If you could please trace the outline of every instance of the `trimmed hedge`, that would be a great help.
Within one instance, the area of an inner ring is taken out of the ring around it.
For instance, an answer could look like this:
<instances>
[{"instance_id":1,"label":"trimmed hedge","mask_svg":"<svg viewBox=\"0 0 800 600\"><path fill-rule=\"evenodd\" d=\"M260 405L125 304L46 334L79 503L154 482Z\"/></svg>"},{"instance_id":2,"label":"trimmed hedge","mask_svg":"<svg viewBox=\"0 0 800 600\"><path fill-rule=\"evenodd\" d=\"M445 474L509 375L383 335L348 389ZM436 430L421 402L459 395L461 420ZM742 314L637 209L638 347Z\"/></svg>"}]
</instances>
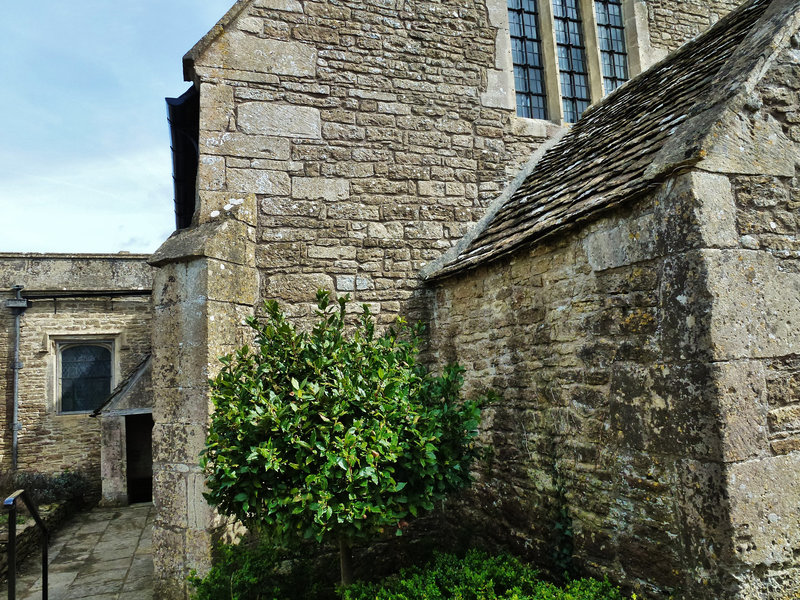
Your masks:
<instances>
[{"instance_id":1,"label":"trimmed hedge","mask_svg":"<svg viewBox=\"0 0 800 600\"><path fill-rule=\"evenodd\" d=\"M265 541L252 542L235 545L223 545L219 547L214 566L204 578L199 578L193 573L189 580L195 588L194 600L317 600L323 598L319 586L308 576L307 565L296 557L274 547L272 543Z\"/></svg>"},{"instance_id":2,"label":"trimmed hedge","mask_svg":"<svg viewBox=\"0 0 800 600\"><path fill-rule=\"evenodd\" d=\"M340 593L343 600L626 600L620 590L606 581L591 579L574 580L561 587L540 579L537 570L508 555L491 556L472 549L463 558L450 554L437 554L432 562L425 566L408 569L377 583L357 582ZM191 577L196 600L316 600L330 597L330 589L313 583L309 565L265 543L222 546L217 563L205 578Z\"/></svg>"},{"instance_id":3,"label":"trimmed hedge","mask_svg":"<svg viewBox=\"0 0 800 600\"><path fill-rule=\"evenodd\" d=\"M539 579L537 571L508 555L491 556L476 550L472 550L463 559L449 554L438 554L432 563L422 568L409 569L380 583L357 583L346 590L343 596L343 600L624 600L621 591L607 582L590 579L573 580L562 588Z\"/></svg>"}]
</instances>

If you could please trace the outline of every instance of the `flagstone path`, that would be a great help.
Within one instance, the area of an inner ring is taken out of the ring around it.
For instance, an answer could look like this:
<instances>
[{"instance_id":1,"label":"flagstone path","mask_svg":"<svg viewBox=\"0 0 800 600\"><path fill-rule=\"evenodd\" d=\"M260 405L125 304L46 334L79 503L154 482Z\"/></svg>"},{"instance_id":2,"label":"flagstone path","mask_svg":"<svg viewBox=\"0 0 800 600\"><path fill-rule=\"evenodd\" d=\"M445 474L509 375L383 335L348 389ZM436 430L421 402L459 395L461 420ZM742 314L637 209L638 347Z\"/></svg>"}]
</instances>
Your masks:
<instances>
[{"instance_id":1,"label":"flagstone path","mask_svg":"<svg viewBox=\"0 0 800 600\"><path fill-rule=\"evenodd\" d=\"M49 600L153 600L152 583L153 568L152 551L152 522L154 511L151 503L119 508L96 508L76 516L52 536L49 548ZM37 600L41 598L41 560L35 555L25 562L17 578L17 600ZM0 589L0 600L7 600L7 588L4 584Z\"/></svg>"}]
</instances>

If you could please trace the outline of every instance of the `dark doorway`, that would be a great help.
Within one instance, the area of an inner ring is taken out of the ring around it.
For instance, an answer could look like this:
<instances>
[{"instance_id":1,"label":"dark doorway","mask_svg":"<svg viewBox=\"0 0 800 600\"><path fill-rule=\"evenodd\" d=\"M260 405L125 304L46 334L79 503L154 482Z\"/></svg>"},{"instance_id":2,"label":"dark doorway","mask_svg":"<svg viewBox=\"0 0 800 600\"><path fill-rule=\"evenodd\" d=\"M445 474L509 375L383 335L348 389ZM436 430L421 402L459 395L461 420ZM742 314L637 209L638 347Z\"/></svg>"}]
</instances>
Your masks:
<instances>
[{"instance_id":1,"label":"dark doorway","mask_svg":"<svg viewBox=\"0 0 800 600\"><path fill-rule=\"evenodd\" d=\"M152 501L152 435L153 423L152 414L146 414L129 415L125 417L126 434L127 486L129 503L147 502Z\"/></svg>"}]
</instances>

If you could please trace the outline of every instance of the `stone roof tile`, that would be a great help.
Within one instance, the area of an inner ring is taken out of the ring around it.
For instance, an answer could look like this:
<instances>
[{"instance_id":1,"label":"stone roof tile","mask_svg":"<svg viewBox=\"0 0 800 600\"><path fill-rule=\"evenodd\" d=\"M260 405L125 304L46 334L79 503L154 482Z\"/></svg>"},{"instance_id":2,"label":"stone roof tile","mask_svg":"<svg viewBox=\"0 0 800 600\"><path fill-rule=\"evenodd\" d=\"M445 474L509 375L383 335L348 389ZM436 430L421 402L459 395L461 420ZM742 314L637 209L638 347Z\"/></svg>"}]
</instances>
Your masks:
<instances>
[{"instance_id":1,"label":"stone roof tile","mask_svg":"<svg viewBox=\"0 0 800 600\"><path fill-rule=\"evenodd\" d=\"M485 226L467 245L446 257L443 265L428 275L429 279L444 276L497 258L564 228L596 216L598 212L639 196L657 185L668 175L699 161L703 154L690 143L685 154L670 166L670 172L653 173L653 165L666 143L692 119L735 92L737 81L720 81L719 77L725 66L770 5L770 0L750 0L723 19L703 35L688 43L644 73L625 84L589 110L556 145L546 152L531 173ZM729 68L727 76L734 78L747 74Z\"/></svg>"}]
</instances>

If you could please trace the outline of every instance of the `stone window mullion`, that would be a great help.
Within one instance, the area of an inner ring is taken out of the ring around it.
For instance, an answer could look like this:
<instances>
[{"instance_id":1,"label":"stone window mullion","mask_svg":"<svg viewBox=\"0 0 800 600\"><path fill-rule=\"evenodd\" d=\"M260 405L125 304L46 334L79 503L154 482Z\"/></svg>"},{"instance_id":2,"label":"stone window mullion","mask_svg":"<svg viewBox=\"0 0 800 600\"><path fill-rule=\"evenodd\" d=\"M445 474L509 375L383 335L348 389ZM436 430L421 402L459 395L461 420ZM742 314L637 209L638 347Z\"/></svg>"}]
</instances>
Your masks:
<instances>
[{"instance_id":1,"label":"stone window mullion","mask_svg":"<svg viewBox=\"0 0 800 600\"><path fill-rule=\"evenodd\" d=\"M598 37L599 33L594 7L594 0L580 0L580 9L583 16L583 25L585 44L586 49L585 54L589 76L589 81L591 96L591 102L596 103L605 95L603 83L602 68L602 58L599 50L600 46Z\"/></svg>"},{"instance_id":2,"label":"stone window mullion","mask_svg":"<svg viewBox=\"0 0 800 600\"><path fill-rule=\"evenodd\" d=\"M545 67L545 81L548 92L547 99L548 112L550 120L559 123L563 123L564 118L562 100L562 92L557 59L557 45L555 33L555 25L552 0L540 0L539 11L542 39L542 50Z\"/></svg>"}]
</instances>

